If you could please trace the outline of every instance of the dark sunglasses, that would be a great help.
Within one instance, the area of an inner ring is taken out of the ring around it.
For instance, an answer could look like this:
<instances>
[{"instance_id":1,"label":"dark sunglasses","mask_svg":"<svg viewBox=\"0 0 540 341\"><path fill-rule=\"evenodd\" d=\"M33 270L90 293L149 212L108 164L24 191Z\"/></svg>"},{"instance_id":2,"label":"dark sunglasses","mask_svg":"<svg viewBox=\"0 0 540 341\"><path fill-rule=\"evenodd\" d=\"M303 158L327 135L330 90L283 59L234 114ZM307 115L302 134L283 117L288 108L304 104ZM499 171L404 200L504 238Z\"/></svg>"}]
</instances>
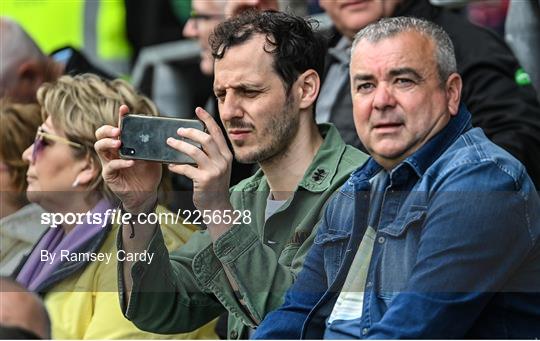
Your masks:
<instances>
[{"instance_id":1,"label":"dark sunglasses","mask_svg":"<svg viewBox=\"0 0 540 341\"><path fill-rule=\"evenodd\" d=\"M33 146L32 155L32 164L34 164L39 154L49 144L48 140L65 144L69 145L76 148L83 148L83 145L69 140L63 137L45 132L42 127L38 127L35 138Z\"/></svg>"}]
</instances>

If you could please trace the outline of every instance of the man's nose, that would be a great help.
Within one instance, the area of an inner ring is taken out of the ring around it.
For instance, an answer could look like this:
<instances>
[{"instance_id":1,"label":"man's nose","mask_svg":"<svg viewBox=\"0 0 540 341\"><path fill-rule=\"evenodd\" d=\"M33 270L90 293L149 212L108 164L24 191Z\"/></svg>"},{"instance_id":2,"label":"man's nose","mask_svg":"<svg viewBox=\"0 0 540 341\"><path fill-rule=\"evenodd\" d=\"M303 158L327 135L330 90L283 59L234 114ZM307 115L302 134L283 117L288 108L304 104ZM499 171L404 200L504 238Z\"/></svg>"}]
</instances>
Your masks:
<instances>
[{"instance_id":1,"label":"man's nose","mask_svg":"<svg viewBox=\"0 0 540 341\"><path fill-rule=\"evenodd\" d=\"M184 37L189 38L197 38L198 36L198 30L197 26L196 19L190 18L186 23L184 27L183 32Z\"/></svg>"},{"instance_id":2,"label":"man's nose","mask_svg":"<svg viewBox=\"0 0 540 341\"><path fill-rule=\"evenodd\" d=\"M386 109L395 107L397 103L396 99L393 93L393 91L389 86L384 83L379 83L375 91L373 102L373 107L378 110L383 111Z\"/></svg>"},{"instance_id":3,"label":"man's nose","mask_svg":"<svg viewBox=\"0 0 540 341\"><path fill-rule=\"evenodd\" d=\"M229 121L233 119L233 118L242 117L244 112L242 107L241 102L238 97L231 93L232 94L227 94L221 103L219 103L219 108L220 116L223 121Z\"/></svg>"}]
</instances>

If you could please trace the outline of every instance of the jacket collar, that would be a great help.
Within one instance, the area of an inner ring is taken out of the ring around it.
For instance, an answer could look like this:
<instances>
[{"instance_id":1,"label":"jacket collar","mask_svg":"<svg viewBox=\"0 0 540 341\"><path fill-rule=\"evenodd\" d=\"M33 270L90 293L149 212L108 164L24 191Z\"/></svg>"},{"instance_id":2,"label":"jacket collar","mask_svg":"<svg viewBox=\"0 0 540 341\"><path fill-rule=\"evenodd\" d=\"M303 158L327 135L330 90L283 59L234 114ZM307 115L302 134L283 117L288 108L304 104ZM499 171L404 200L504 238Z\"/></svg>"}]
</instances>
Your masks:
<instances>
[{"instance_id":1,"label":"jacket collar","mask_svg":"<svg viewBox=\"0 0 540 341\"><path fill-rule=\"evenodd\" d=\"M330 185L337 171L338 165L346 146L335 126L329 123L325 123L317 125L324 140L316 154L312 162L308 167L303 177L298 186L308 191L316 193L325 191ZM270 191L264 174L260 168L253 176L251 180L244 186L244 191Z\"/></svg>"},{"instance_id":2,"label":"jacket collar","mask_svg":"<svg viewBox=\"0 0 540 341\"><path fill-rule=\"evenodd\" d=\"M328 48L328 58L331 58L348 67L350 62L351 45L351 41L346 37L342 36L339 40L336 46Z\"/></svg>"},{"instance_id":3,"label":"jacket collar","mask_svg":"<svg viewBox=\"0 0 540 341\"><path fill-rule=\"evenodd\" d=\"M309 191L316 192L324 192L329 186L337 171L339 161L345 149L346 145L334 125L327 123L323 124L318 124L319 130L324 139L322 144L315 156L312 162L306 171L302 180L300 181L299 186Z\"/></svg>"},{"instance_id":4,"label":"jacket collar","mask_svg":"<svg viewBox=\"0 0 540 341\"><path fill-rule=\"evenodd\" d=\"M464 132L472 128L471 121L471 115L463 103L461 104L457 115L451 118L448 124L430 140L426 143L413 154L401 163L410 165L420 178L425 172Z\"/></svg>"}]
</instances>

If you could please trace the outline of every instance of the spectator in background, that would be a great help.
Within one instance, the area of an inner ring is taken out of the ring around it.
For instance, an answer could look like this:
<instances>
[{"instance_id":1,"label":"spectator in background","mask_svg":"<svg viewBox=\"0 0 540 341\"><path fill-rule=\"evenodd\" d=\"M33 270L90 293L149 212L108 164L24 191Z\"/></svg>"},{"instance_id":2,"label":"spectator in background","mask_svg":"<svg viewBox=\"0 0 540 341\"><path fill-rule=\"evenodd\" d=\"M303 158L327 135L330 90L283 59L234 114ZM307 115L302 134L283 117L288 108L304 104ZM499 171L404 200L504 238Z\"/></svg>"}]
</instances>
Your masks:
<instances>
[{"instance_id":1,"label":"spectator in background","mask_svg":"<svg viewBox=\"0 0 540 341\"><path fill-rule=\"evenodd\" d=\"M227 18L237 15L247 10L252 9L263 11L266 10L278 10L300 16L305 16L309 14L314 14L322 12L322 11L318 5L318 0L241 0L226 0L227 4L225 12Z\"/></svg>"},{"instance_id":2,"label":"spectator in background","mask_svg":"<svg viewBox=\"0 0 540 341\"><path fill-rule=\"evenodd\" d=\"M125 12L126 16L125 20L126 26L126 36L129 41L133 51L131 58L132 64L137 58L140 51L145 47L183 39L182 31L184 24L179 17L175 13L175 6L180 6L189 7L189 0L154 0L150 1L144 0L124 0Z\"/></svg>"},{"instance_id":3,"label":"spectator in background","mask_svg":"<svg viewBox=\"0 0 540 341\"><path fill-rule=\"evenodd\" d=\"M44 123L39 127L34 144L24 151L23 158L30 163L27 175L29 182L27 190L28 199L40 205L49 213L73 214L89 212L100 217L102 221L94 219L69 220L49 228L36 244L29 256L16 271L13 276L28 289L42 295L51 317L53 337L61 339L116 339L175 338L186 339L215 337L212 323L187 335L158 335L142 332L124 317L120 309L116 292L117 280L117 256L115 242L119 226L111 221L111 216L104 215L107 210L117 208L117 200L101 178L101 164L93 147L96 140L95 131L100 125L118 123L118 108L125 102L138 112L156 115L157 111L150 100L137 94L132 87L123 80L105 81L94 75L85 74L74 77L64 76L53 83L48 83L39 88L37 98L41 107ZM162 224L166 242L164 250L177 248L188 240L194 228L187 226L172 228ZM89 256L93 254L110 258L86 260L82 255ZM69 259L60 257L67 252ZM52 219L50 215L43 218L48 221Z\"/></svg>"},{"instance_id":4,"label":"spectator in background","mask_svg":"<svg viewBox=\"0 0 540 341\"><path fill-rule=\"evenodd\" d=\"M0 339L51 339L51 327L49 317L44 305L38 296L28 291L22 286L10 278L6 277L0 277Z\"/></svg>"},{"instance_id":5,"label":"spectator in background","mask_svg":"<svg viewBox=\"0 0 540 341\"><path fill-rule=\"evenodd\" d=\"M515 0L510 2L508 14L505 24L505 39L513 50L525 70L521 70L520 74L516 73L516 80L525 84L531 81L537 92L540 101L540 0L522 1Z\"/></svg>"},{"instance_id":6,"label":"spectator in background","mask_svg":"<svg viewBox=\"0 0 540 341\"><path fill-rule=\"evenodd\" d=\"M71 46L83 52L84 56L94 64L114 75L129 73L129 59L131 55L131 46L127 40L126 29L126 12L124 0L96 0L62 1L49 0L28 2L17 0L2 0L2 10L0 15L12 18L25 29L45 54L51 55L60 48Z\"/></svg>"},{"instance_id":7,"label":"spectator in background","mask_svg":"<svg viewBox=\"0 0 540 341\"><path fill-rule=\"evenodd\" d=\"M317 105L316 117L318 122L330 122L334 123L347 143L363 148L354 128L348 69L351 42L355 33L368 24L383 17L402 16L413 16L430 20L440 25L447 31L455 46L458 70L463 78L463 100L472 114L473 125L483 128L489 138L523 162L536 185L540 187L540 107L534 89L530 84L517 84L515 77L520 67L515 57L502 39L493 33L470 23L460 15L431 5L427 0L379 0L365 1L321 0L320 3L335 25L330 42L330 48L328 52L326 74Z\"/></svg>"},{"instance_id":8,"label":"spectator in background","mask_svg":"<svg viewBox=\"0 0 540 341\"><path fill-rule=\"evenodd\" d=\"M213 30L225 17L225 7L228 2L221 0L192 0L192 14L183 29L183 35L187 38L196 39L199 44L200 50L200 68L203 73L208 76L213 76L213 59L209 44L209 37Z\"/></svg>"},{"instance_id":9,"label":"spectator in background","mask_svg":"<svg viewBox=\"0 0 540 341\"><path fill-rule=\"evenodd\" d=\"M29 35L25 32L21 26L14 21L5 17L0 17L0 62L0 97L8 97L17 102L35 102L37 89L45 82L52 82L64 74L73 75L83 73L93 73L106 78L112 78L107 73L94 66L78 50L68 47L57 50L50 56L45 55Z\"/></svg>"},{"instance_id":10,"label":"spectator in background","mask_svg":"<svg viewBox=\"0 0 540 341\"><path fill-rule=\"evenodd\" d=\"M505 21L507 14L510 0L492 0L490 1L469 1L467 8L467 15L470 21L475 24L484 27L492 29L499 34L499 36L503 37L505 32Z\"/></svg>"},{"instance_id":11,"label":"spectator in background","mask_svg":"<svg viewBox=\"0 0 540 341\"><path fill-rule=\"evenodd\" d=\"M25 192L27 187L26 172L29 166L21 157L23 151L32 144L37 129L41 122L40 107L36 104L16 104L0 98L0 200L1 204L0 217L0 275L9 276L45 230L46 226L40 224L40 214L44 211L37 205L28 203Z\"/></svg>"},{"instance_id":12,"label":"spectator in background","mask_svg":"<svg viewBox=\"0 0 540 341\"><path fill-rule=\"evenodd\" d=\"M225 14L227 18L237 15L245 11L250 9L261 10L284 10L280 6L280 0L227 0L226 3Z\"/></svg>"}]
</instances>

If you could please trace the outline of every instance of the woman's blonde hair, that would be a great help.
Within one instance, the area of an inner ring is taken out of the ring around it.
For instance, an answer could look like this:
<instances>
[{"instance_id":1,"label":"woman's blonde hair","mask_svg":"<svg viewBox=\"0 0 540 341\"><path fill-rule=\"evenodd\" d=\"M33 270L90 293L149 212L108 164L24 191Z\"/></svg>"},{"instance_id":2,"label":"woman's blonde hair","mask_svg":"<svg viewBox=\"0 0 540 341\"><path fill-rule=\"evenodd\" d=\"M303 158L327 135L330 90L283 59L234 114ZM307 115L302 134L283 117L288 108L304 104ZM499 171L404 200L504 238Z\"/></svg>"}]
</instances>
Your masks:
<instances>
[{"instance_id":1,"label":"woman's blonde hair","mask_svg":"<svg viewBox=\"0 0 540 341\"><path fill-rule=\"evenodd\" d=\"M127 105L131 112L154 116L158 116L158 111L150 99L140 94L126 81L119 79L109 81L92 74L84 74L75 76L62 76L56 82L43 84L37 91L37 99L41 107L43 122L50 116L55 128L62 130L68 139L81 144L85 148L73 148L74 156L80 158L89 155L100 171L101 164L93 146L96 141L95 132L98 128L104 125L118 126L118 108L123 104ZM115 198L99 174L92 182L88 188L98 191L110 200Z\"/></svg>"},{"instance_id":2,"label":"woman's blonde hair","mask_svg":"<svg viewBox=\"0 0 540 341\"><path fill-rule=\"evenodd\" d=\"M14 103L7 99L0 99L0 127L1 131L0 138L0 157L7 167L15 188L19 192L24 193L27 186L26 173L28 165L22 158L22 153L33 143L37 128L41 125L40 109L38 105L34 104L20 104Z\"/></svg>"}]
</instances>

